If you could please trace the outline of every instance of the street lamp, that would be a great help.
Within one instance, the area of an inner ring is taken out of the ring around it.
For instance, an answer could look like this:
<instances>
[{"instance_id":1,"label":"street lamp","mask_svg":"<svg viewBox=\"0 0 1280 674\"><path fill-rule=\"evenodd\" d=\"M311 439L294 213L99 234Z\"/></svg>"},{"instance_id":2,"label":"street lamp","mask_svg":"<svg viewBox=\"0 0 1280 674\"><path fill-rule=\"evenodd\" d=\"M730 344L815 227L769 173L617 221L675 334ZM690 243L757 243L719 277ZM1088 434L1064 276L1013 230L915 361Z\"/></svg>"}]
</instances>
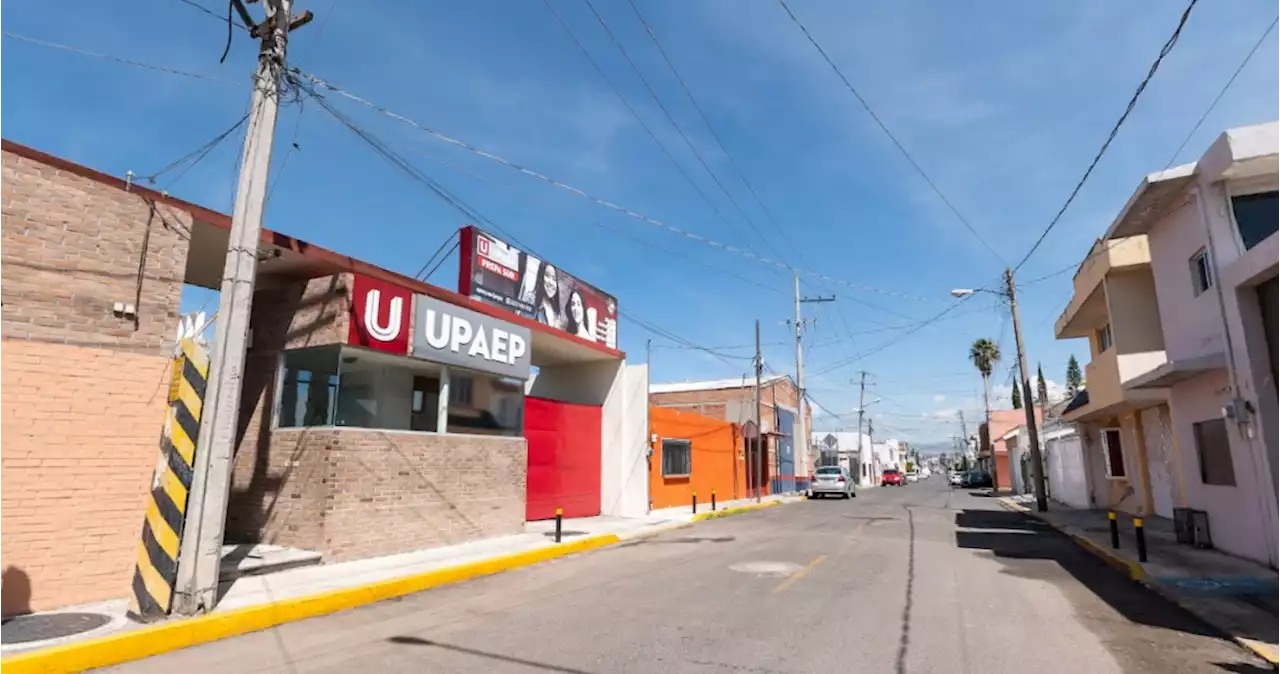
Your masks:
<instances>
[{"instance_id":1,"label":"street lamp","mask_svg":"<svg viewBox=\"0 0 1280 674\"><path fill-rule=\"evenodd\" d=\"M979 292L985 292L1004 297L1008 303L1011 311L1020 373L1020 382L1022 389L1022 397L1026 402L1024 408L1033 468L1034 487L1037 511L1045 513L1048 509L1041 450L1035 416L1034 404L1022 334L1014 280L1014 273L1011 268L1007 268L1004 275L1005 287L1002 292L985 289L952 289L951 295L959 299ZM992 460L996 459L993 452ZM990 432L988 417L988 432ZM993 485L997 490L999 485Z\"/></svg>"}]
</instances>

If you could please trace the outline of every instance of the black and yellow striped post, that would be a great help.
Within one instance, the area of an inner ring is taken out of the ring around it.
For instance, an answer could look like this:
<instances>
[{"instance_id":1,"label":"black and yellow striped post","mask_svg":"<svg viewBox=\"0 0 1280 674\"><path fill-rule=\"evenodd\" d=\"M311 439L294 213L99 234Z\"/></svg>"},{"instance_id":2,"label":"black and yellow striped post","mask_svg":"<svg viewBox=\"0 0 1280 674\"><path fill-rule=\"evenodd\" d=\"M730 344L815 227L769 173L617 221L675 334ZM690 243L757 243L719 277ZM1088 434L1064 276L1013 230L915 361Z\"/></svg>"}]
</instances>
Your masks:
<instances>
[{"instance_id":1,"label":"black and yellow striped post","mask_svg":"<svg viewBox=\"0 0 1280 674\"><path fill-rule=\"evenodd\" d=\"M715 489L711 489L711 508L712 512L715 512L717 508L716 503L716 493Z\"/></svg>"},{"instance_id":2,"label":"black and yellow striped post","mask_svg":"<svg viewBox=\"0 0 1280 674\"><path fill-rule=\"evenodd\" d=\"M189 338L180 343L181 354L175 361L174 373L176 380L159 444L160 454L146 511L133 578L129 616L136 620L149 623L169 615L176 576L178 555L189 491L191 487L196 446L210 359L205 350Z\"/></svg>"},{"instance_id":3,"label":"black and yellow striped post","mask_svg":"<svg viewBox=\"0 0 1280 674\"><path fill-rule=\"evenodd\" d=\"M555 512L555 524L554 539L556 543L560 543L562 536L562 526L563 512L562 508L557 508Z\"/></svg>"},{"instance_id":4,"label":"black and yellow striped post","mask_svg":"<svg viewBox=\"0 0 1280 674\"><path fill-rule=\"evenodd\" d=\"M1120 544L1117 514L1113 511L1109 511L1108 514L1110 533L1110 538L1112 549L1120 549Z\"/></svg>"},{"instance_id":5,"label":"black and yellow striped post","mask_svg":"<svg viewBox=\"0 0 1280 674\"><path fill-rule=\"evenodd\" d=\"M692 513L696 515L697 513L697 506L696 489L692 493Z\"/></svg>"}]
</instances>

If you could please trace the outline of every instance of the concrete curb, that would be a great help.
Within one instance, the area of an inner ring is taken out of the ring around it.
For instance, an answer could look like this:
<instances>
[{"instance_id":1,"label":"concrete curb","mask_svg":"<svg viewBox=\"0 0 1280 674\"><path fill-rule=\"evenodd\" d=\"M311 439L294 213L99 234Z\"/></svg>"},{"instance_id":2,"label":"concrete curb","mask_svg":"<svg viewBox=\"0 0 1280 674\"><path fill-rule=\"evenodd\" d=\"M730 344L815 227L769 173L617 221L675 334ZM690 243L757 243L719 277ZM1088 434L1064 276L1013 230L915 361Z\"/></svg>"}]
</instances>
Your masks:
<instances>
[{"instance_id":1,"label":"concrete curb","mask_svg":"<svg viewBox=\"0 0 1280 674\"><path fill-rule=\"evenodd\" d=\"M690 526L700 521L750 512L794 501L772 501L699 514L690 521L667 525L623 537L616 534L601 534L555 545L429 571L409 576L192 618L178 619L106 636L12 655L0 661L5 674L48 674L77 672L124 663L273 627L282 624L316 617L475 578L491 575L574 554L616 545L626 540L635 540Z\"/></svg>"},{"instance_id":2,"label":"concrete curb","mask_svg":"<svg viewBox=\"0 0 1280 674\"><path fill-rule=\"evenodd\" d=\"M1214 616L1199 610L1183 601L1176 593L1169 592L1159 583L1150 578L1140 563L1129 560L1097 544L1085 537L1067 531L1030 509L1002 497L998 499L1001 505L1009 510L1031 516L1069 537L1079 545L1106 563L1153 592L1178 605L1206 623L1228 636L1239 645L1274 665L1280 664L1276 645L1258 641L1235 634L1231 628L1220 621Z\"/></svg>"},{"instance_id":3,"label":"concrete curb","mask_svg":"<svg viewBox=\"0 0 1280 674\"><path fill-rule=\"evenodd\" d=\"M477 562L442 568L415 575L224 612L171 621L94 639L13 655L0 662L6 674L46 674L81 671L114 665L269 628L281 624L320 616L475 578L489 575L619 543L621 539L615 534L604 534L548 547L505 555Z\"/></svg>"}]
</instances>

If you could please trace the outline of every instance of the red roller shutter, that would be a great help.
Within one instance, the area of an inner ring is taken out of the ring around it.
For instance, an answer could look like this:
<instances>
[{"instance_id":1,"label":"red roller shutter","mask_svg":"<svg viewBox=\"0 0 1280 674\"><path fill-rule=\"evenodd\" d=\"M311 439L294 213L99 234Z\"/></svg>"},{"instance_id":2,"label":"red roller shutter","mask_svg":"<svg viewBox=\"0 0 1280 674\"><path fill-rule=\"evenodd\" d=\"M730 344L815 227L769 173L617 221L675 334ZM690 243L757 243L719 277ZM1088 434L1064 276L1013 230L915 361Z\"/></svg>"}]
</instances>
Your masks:
<instances>
[{"instance_id":1,"label":"red roller shutter","mask_svg":"<svg viewBox=\"0 0 1280 674\"><path fill-rule=\"evenodd\" d=\"M601 410L599 406L574 404L527 396L524 419L528 453L527 488L527 521L554 518L556 508L562 508L564 517L585 517L599 515L601 499Z\"/></svg>"}]
</instances>

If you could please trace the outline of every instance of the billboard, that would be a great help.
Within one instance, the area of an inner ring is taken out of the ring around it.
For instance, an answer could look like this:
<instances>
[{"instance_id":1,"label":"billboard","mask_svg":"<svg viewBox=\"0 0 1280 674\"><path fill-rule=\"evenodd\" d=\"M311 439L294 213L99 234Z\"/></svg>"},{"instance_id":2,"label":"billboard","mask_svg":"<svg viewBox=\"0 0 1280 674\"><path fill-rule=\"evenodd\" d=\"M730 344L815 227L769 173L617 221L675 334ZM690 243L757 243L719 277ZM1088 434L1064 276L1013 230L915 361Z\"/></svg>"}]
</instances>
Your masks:
<instances>
[{"instance_id":1,"label":"billboard","mask_svg":"<svg viewBox=\"0 0 1280 674\"><path fill-rule=\"evenodd\" d=\"M572 276L550 263L517 248L474 226L468 226L461 229L459 292L472 298L494 305L586 340L613 349L617 349L617 303L615 298Z\"/></svg>"}]
</instances>

